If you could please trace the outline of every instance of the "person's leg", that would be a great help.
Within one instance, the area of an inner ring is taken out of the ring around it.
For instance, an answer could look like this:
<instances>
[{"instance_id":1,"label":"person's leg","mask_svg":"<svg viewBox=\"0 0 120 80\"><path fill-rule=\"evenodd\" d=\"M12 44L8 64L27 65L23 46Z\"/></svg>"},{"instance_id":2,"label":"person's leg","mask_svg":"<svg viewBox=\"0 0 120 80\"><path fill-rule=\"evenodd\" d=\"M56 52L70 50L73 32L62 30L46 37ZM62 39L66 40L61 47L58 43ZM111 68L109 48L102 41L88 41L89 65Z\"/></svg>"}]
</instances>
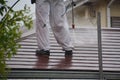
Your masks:
<instances>
[{"instance_id":1,"label":"person's leg","mask_svg":"<svg viewBox=\"0 0 120 80\"><path fill-rule=\"evenodd\" d=\"M67 22L66 15L63 16L63 15L65 11L65 6L63 0L55 0L57 1L53 0L55 1L51 2L50 7L50 23L54 34L57 41L62 47L64 50L70 50L68 51L72 50L73 47L72 42L69 31L68 23Z\"/></svg>"},{"instance_id":2,"label":"person's leg","mask_svg":"<svg viewBox=\"0 0 120 80\"><path fill-rule=\"evenodd\" d=\"M45 0L36 0L36 33L38 46L39 50L49 50L50 49L49 38L49 26L47 25L47 21L49 18L49 11L50 7L48 2Z\"/></svg>"}]
</instances>

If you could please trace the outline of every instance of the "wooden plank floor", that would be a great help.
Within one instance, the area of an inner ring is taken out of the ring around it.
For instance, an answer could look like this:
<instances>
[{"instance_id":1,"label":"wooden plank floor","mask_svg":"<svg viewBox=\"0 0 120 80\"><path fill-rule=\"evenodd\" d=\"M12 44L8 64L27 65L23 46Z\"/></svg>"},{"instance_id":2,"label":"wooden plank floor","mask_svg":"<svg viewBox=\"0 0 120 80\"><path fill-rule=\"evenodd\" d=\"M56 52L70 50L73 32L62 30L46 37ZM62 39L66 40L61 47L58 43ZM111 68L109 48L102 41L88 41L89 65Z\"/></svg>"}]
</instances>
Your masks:
<instances>
[{"instance_id":1,"label":"wooden plank floor","mask_svg":"<svg viewBox=\"0 0 120 80\"><path fill-rule=\"evenodd\" d=\"M50 37L51 49L51 53L49 57L47 56L37 56L35 55L35 51L37 48L37 43L36 39L35 34L31 36L27 37L27 39L23 40L20 42L18 43L22 45L20 49L18 50L17 55L13 56L10 60L7 60L7 64L9 68L18 69L38 69L59 70L57 69L62 70L99 70L98 67L99 67L98 62L98 57L97 34L97 30L95 29L87 29L83 28L81 29L71 30L71 34L75 48L73 52L74 52L73 56L64 57L64 51L62 51L62 49L57 43L52 33L51 33ZM116 29L103 29L102 32L102 39L103 57L103 70L106 71L120 71L120 30Z\"/></svg>"}]
</instances>

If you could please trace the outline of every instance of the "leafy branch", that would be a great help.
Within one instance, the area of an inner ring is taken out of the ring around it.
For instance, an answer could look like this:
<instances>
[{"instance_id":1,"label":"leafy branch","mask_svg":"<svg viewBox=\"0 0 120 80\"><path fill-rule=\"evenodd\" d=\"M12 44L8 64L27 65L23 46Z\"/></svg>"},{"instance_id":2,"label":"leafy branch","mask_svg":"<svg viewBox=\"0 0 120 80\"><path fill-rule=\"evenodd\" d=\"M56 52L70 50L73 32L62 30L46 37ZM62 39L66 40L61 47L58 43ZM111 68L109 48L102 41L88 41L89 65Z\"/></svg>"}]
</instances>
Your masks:
<instances>
[{"instance_id":1,"label":"leafy branch","mask_svg":"<svg viewBox=\"0 0 120 80\"><path fill-rule=\"evenodd\" d=\"M29 29L32 27L32 23L33 24L31 15L26 15L29 14L30 10L30 8L26 7L26 4L23 10L15 11L14 12L13 7L21 0L16 1L10 8L8 5L5 4L8 3L4 0L0 0L0 4L3 6L0 6L0 15L3 16L3 15L5 16L1 19L0 24L0 77L4 77L6 76L8 71L6 71L7 66L6 64L6 60L10 59L12 56L16 54L18 48L19 50L20 46L16 40L20 39L22 32L21 34L20 27L23 25ZM6 14L3 13L7 12L6 13Z\"/></svg>"}]
</instances>

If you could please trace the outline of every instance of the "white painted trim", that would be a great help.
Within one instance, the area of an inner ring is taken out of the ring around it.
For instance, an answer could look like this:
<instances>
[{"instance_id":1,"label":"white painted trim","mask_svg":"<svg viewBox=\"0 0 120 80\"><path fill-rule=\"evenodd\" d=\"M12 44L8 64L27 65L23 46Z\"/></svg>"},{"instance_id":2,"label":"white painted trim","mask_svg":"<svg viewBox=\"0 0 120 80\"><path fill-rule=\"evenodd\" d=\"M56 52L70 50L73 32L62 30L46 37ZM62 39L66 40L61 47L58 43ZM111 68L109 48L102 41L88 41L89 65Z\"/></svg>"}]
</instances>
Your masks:
<instances>
[{"instance_id":1,"label":"white painted trim","mask_svg":"<svg viewBox=\"0 0 120 80\"><path fill-rule=\"evenodd\" d=\"M108 3L107 8L107 25L109 29L111 26L111 16L110 11L110 7L115 0L112 0Z\"/></svg>"}]
</instances>

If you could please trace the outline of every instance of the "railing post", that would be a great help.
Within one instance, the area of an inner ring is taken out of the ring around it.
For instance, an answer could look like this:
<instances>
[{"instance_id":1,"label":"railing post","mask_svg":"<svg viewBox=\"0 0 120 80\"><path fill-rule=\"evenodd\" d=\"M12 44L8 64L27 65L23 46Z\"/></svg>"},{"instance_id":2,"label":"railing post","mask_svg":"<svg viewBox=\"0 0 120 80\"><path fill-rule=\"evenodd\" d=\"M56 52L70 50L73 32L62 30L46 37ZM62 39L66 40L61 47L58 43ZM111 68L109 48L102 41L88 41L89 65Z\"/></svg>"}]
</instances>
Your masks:
<instances>
[{"instance_id":1,"label":"railing post","mask_svg":"<svg viewBox=\"0 0 120 80\"><path fill-rule=\"evenodd\" d=\"M99 74L100 74L99 78L100 80L104 80L103 72L103 68L102 55L102 42L101 29L101 15L99 11L97 14L97 27L98 41L98 53L99 67Z\"/></svg>"}]
</instances>

